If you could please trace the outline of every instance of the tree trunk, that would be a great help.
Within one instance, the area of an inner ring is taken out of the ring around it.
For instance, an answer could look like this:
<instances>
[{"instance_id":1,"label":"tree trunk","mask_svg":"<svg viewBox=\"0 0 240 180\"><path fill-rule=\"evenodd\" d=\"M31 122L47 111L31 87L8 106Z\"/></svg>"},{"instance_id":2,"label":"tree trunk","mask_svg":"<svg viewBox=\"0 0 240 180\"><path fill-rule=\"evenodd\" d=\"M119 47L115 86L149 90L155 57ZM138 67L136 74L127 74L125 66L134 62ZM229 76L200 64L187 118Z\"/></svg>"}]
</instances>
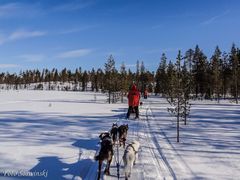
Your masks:
<instances>
[{"instance_id":1,"label":"tree trunk","mask_svg":"<svg viewBox=\"0 0 240 180\"><path fill-rule=\"evenodd\" d=\"M177 118L177 142L179 142L179 107L180 109L179 105L180 107L179 98L179 94L178 97L178 105Z\"/></svg>"},{"instance_id":2,"label":"tree trunk","mask_svg":"<svg viewBox=\"0 0 240 180\"><path fill-rule=\"evenodd\" d=\"M184 125L187 125L187 111L186 113L187 108L187 104L186 99L183 100L185 101L184 104L185 108L184 113ZM185 96L185 98L186 98L186 97Z\"/></svg>"},{"instance_id":3,"label":"tree trunk","mask_svg":"<svg viewBox=\"0 0 240 180\"><path fill-rule=\"evenodd\" d=\"M111 102L111 94L110 89L108 94L109 96L109 105Z\"/></svg>"}]
</instances>

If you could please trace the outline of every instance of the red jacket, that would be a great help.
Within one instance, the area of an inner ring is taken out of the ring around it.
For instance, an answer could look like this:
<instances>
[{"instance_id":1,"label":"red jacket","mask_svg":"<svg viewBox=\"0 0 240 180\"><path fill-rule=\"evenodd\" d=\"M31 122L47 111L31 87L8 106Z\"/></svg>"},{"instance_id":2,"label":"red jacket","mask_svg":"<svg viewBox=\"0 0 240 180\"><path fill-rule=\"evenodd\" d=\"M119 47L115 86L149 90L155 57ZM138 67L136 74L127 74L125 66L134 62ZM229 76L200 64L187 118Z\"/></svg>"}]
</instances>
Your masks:
<instances>
[{"instance_id":1,"label":"red jacket","mask_svg":"<svg viewBox=\"0 0 240 180\"><path fill-rule=\"evenodd\" d=\"M128 96L128 105L131 106L139 106L140 96L140 94L135 85L133 85L131 90L129 92L127 98Z\"/></svg>"}]
</instances>

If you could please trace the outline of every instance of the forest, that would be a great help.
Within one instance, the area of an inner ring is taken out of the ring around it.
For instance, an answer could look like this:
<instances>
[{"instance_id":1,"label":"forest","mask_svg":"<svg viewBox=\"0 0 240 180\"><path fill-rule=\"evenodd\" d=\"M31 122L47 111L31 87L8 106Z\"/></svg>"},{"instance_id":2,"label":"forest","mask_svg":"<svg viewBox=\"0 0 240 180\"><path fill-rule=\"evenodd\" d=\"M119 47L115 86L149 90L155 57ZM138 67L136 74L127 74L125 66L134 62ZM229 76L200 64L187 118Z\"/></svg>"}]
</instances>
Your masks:
<instances>
[{"instance_id":1,"label":"forest","mask_svg":"<svg viewBox=\"0 0 240 180\"><path fill-rule=\"evenodd\" d=\"M28 89L30 85L34 85L34 90L41 90L46 86L48 90L85 91L89 90L97 92L101 91L110 95L115 93L126 94L131 84L135 82L142 93L146 88L151 93L152 93L166 97L173 97L176 92L174 89L179 89L187 92L191 98L206 99L214 99L218 100L222 99L229 98L238 103L239 90L240 86L240 50L234 43L231 48L230 52L221 52L220 48L217 46L212 56L209 59L200 48L197 44L195 49L190 49L183 53L180 50L176 56L176 60L168 60L165 53L161 54L159 65L155 71L150 71L145 68L143 60L142 62L136 61L136 71L134 72L126 68L126 66L123 62L118 70L116 67L114 58L111 54L105 63L103 69L99 68L88 71L78 67L75 71L65 68L61 70L55 69L57 68L40 70L38 69L21 71L19 74L15 73L4 72L0 73L0 81L1 89Z\"/></svg>"}]
</instances>

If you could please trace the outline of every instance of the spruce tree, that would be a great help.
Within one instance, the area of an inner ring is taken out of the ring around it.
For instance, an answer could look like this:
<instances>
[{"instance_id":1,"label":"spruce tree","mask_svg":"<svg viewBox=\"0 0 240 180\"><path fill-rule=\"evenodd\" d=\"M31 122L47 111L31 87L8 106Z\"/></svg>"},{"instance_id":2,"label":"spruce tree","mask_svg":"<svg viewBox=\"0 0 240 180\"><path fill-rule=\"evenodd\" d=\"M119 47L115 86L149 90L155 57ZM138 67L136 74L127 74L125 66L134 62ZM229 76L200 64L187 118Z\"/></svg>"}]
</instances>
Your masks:
<instances>
[{"instance_id":1,"label":"spruce tree","mask_svg":"<svg viewBox=\"0 0 240 180\"><path fill-rule=\"evenodd\" d=\"M236 104L238 104L238 86L239 82L238 77L239 71L238 73L239 69L239 58L237 50L235 46L235 44L233 44L231 49L230 58L230 62L232 74L232 80L233 78L232 85L232 93L235 100Z\"/></svg>"},{"instance_id":2,"label":"spruce tree","mask_svg":"<svg viewBox=\"0 0 240 180\"><path fill-rule=\"evenodd\" d=\"M124 94L128 91L128 87L127 74L126 67L124 63L124 61L121 65L120 70L120 81L121 97L121 101L123 104L123 100Z\"/></svg>"},{"instance_id":3,"label":"spruce tree","mask_svg":"<svg viewBox=\"0 0 240 180\"><path fill-rule=\"evenodd\" d=\"M134 80L135 78L135 83L137 86L138 88L139 84L140 72L140 64L139 60L137 60L136 65L136 71L135 76Z\"/></svg>"},{"instance_id":4,"label":"spruce tree","mask_svg":"<svg viewBox=\"0 0 240 180\"><path fill-rule=\"evenodd\" d=\"M108 99L109 105L113 99L111 99L111 95L116 91L117 82L115 81L116 79L117 69L116 71L115 65L115 61L112 55L111 54L107 61L107 63L105 63L105 85L104 89L108 91Z\"/></svg>"},{"instance_id":5,"label":"spruce tree","mask_svg":"<svg viewBox=\"0 0 240 180\"><path fill-rule=\"evenodd\" d=\"M231 81L232 77L231 76L231 69L229 61L229 57L227 53L225 51L222 56L223 60L222 65L222 93L225 100L227 94L230 93Z\"/></svg>"},{"instance_id":6,"label":"spruce tree","mask_svg":"<svg viewBox=\"0 0 240 180\"><path fill-rule=\"evenodd\" d=\"M155 93L163 93L161 94L166 95L167 89L167 76L166 72L167 66L166 64L167 60L166 55L163 53L161 57L161 60L158 68L156 73L155 80L156 82Z\"/></svg>"},{"instance_id":7,"label":"spruce tree","mask_svg":"<svg viewBox=\"0 0 240 180\"><path fill-rule=\"evenodd\" d=\"M211 66L212 78L211 76L212 81L211 84L213 88L213 93L218 102L219 102L220 98L220 95L222 83L220 74L221 72L221 52L219 48L218 49L218 45L215 50L214 54L211 59Z\"/></svg>"},{"instance_id":8,"label":"spruce tree","mask_svg":"<svg viewBox=\"0 0 240 180\"><path fill-rule=\"evenodd\" d=\"M186 125L187 117L190 113L189 96L189 89L188 84L189 86L188 75L186 66L185 62L182 68L181 63L182 59L181 51L179 51L176 61L176 70L175 75L171 80L171 93L170 95L167 99L169 103L172 107L168 108L169 113L175 117L176 117L177 131L177 142L179 142L180 136L180 121L183 120Z\"/></svg>"},{"instance_id":9,"label":"spruce tree","mask_svg":"<svg viewBox=\"0 0 240 180\"><path fill-rule=\"evenodd\" d=\"M96 89L96 88L97 84L96 86L97 81L96 83L96 77L95 70L93 67L92 70L90 74L91 87L91 91L95 91L93 90Z\"/></svg>"},{"instance_id":10,"label":"spruce tree","mask_svg":"<svg viewBox=\"0 0 240 180\"><path fill-rule=\"evenodd\" d=\"M170 61L172 60L170 60L167 67L167 72L166 87L166 97L170 97L171 99L172 101L172 99L175 95L175 88L174 90L177 81L177 77L176 70L174 64Z\"/></svg>"},{"instance_id":11,"label":"spruce tree","mask_svg":"<svg viewBox=\"0 0 240 180\"><path fill-rule=\"evenodd\" d=\"M193 90L194 85L193 72L193 62L194 54L194 50L190 49L186 51L185 56L184 58L186 67L188 72L189 72L189 89L191 94L194 93L194 88Z\"/></svg>"},{"instance_id":12,"label":"spruce tree","mask_svg":"<svg viewBox=\"0 0 240 180\"><path fill-rule=\"evenodd\" d=\"M202 98L205 94L207 90L207 71L208 65L207 58L197 45L194 52L193 59L193 69L194 83L193 82L195 89L195 96L198 97L200 96Z\"/></svg>"},{"instance_id":13,"label":"spruce tree","mask_svg":"<svg viewBox=\"0 0 240 180\"><path fill-rule=\"evenodd\" d=\"M146 88L147 82L148 84L145 70L144 62L142 60L140 67L139 83L139 86L138 87L141 93L143 93L145 88Z\"/></svg>"},{"instance_id":14,"label":"spruce tree","mask_svg":"<svg viewBox=\"0 0 240 180\"><path fill-rule=\"evenodd\" d=\"M88 74L86 70L83 72L82 79L82 91L86 91L87 90L88 78Z\"/></svg>"}]
</instances>

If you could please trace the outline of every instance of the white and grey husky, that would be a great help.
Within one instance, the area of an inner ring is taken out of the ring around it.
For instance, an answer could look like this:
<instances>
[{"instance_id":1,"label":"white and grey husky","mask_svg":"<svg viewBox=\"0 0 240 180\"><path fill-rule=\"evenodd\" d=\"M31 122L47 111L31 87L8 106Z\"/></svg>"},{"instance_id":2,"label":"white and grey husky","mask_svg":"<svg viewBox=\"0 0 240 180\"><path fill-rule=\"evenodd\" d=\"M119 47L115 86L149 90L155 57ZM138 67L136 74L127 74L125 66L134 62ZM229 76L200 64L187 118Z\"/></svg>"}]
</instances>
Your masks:
<instances>
[{"instance_id":1,"label":"white and grey husky","mask_svg":"<svg viewBox=\"0 0 240 180\"><path fill-rule=\"evenodd\" d=\"M138 157L138 152L140 145L141 144L137 141L135 139L132 143L127 146L124 152L123 158L124 166L125 176L125 180L126 180L130 177L133 165L135 164L136 160Z\"/></svg>"}]
</instances>

